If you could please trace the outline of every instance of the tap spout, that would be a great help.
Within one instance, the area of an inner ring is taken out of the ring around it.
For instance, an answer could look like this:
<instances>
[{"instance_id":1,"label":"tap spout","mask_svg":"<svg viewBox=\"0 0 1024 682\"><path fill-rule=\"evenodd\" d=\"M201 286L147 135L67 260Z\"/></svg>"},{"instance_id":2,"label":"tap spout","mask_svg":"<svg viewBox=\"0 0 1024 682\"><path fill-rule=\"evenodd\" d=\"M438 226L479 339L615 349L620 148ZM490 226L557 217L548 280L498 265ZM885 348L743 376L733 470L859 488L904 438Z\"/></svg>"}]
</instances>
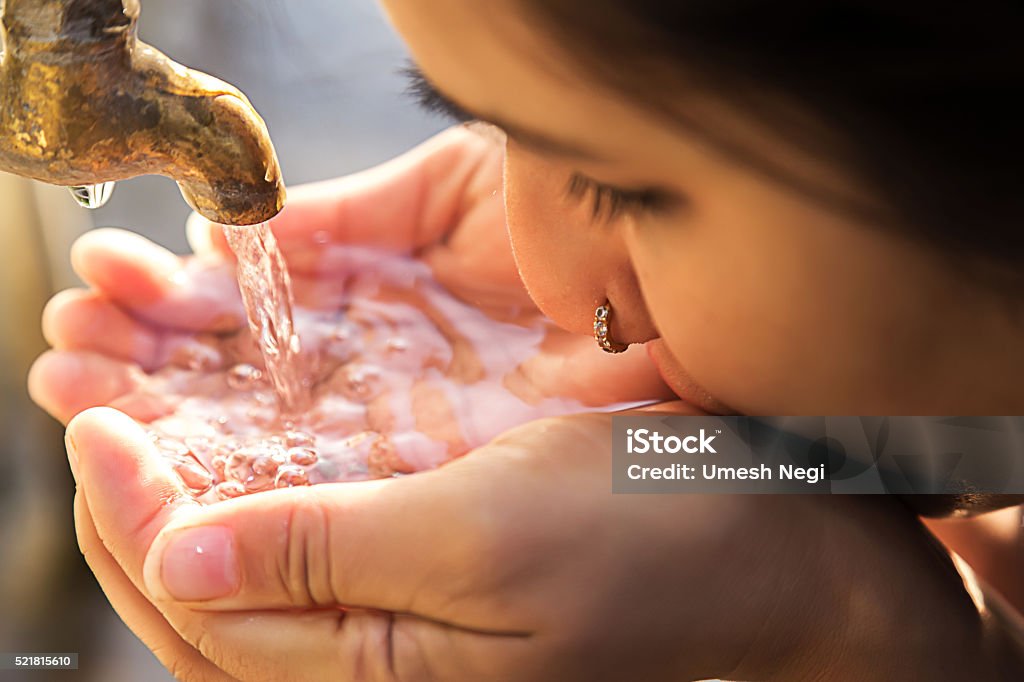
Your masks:
<instances>
[{"instance_id":1,"label":"tap spout","mask_svg":"<svg viewBox=\"0 0 1024 682\"><path fill-rule=\"evenodd\" d=\"M284 205L285 193L278 161L265 124L242 93L227 83L180 65L137 38L138 0L4 0L0 15L4 48L0 71L0 169L57 185L75 186L120 180L144 174L160 174L176 180L186 201L203 216L218 223L237 225L258 224L276 215Z\"/></svg>"}]
</instances>

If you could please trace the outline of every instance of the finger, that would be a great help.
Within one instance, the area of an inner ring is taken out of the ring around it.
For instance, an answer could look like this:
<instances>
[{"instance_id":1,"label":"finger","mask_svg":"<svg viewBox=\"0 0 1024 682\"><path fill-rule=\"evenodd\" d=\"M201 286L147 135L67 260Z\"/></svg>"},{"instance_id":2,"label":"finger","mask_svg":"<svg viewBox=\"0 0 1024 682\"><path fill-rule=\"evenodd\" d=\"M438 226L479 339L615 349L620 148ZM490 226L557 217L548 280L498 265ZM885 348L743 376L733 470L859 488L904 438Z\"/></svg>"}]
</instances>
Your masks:
<instances>
[{"instance_id":1,"label":"finger","mask_svg":"<svg viewBox=\"0 0 1024 682\"><path fill-rule=\"evenodd\" d=\"M528 622L527 606L509 602L490 612L485 595L477 612L467 606L451 619L453 604L460 604L468 594L494 594L495 582L501 580L502 547L511 540L502 533L519 531L501 525L522 501L508 480L515 480L513 460L494 450L477 453L437 470L395 479L360 483L324 484L306 488L273 491L210 506L170 523L159 535L146 559L145 574L149 591L157 600L175 600L201 610L240 610L350 606L419 614L478 630ZM206 567L207 558L188 549L213 537L212 528L223 545L210 556L230 556L231 578L203 585L195 576L206 575L223 578ZM486 472L478 464L466 465L471 459L487 463Z\"/></svg>"},{"instance_id":2,"label":"finger","mask_svg":"<svg viewBox=\"0 0 1024 682\"><path fill-rule=\"evenodd\" d=\"M187 261L136 234L122 230L108 228L91 231L79 238L72 248L71 257L73 267L80 276L116 304L125 308L136 316L160 326L179 330L218 332L241 328L245 318L233 269L229 265L197 261Z\"/></svg>"},{"instance_id":3,"label":"finger","mask_svg":"<svg viewBox=\"0 0 1024 682\"><path fill-rule=\"evenodd\" d=\"M88 565L95 575L104 593L119 616L170 672L176 679L203 682L227 681L235 679L213 664L179 635L156 607L133 584L103 544L96 531L85 495L80 489L75 496L75 523L79 547Z\"/></svg>"},{"instance_id":4,"label":"finger","mask_svg":"<svg viewBox=\"0 0 1024 682\"><path fill-rule=\"evenodd\" d=\"M203 362L206 369L217 369L222 359L216 347L217 336L174 332L162 329L135 319L99 292L80 289L71 289L56 294L44 309L42 322L44 337L57 350L71 350L88 351L138 365L149 373L171 363L191 368L196 362Z\"/></svg>"},{"instance_id":5,"label":"finger","mask_svg":"<svg viewBox=\"0 0 1024 682\"><path fill-rule=\"evenodd\" d=\"M490 141L461 127L456 127L443 132L403 155L374 168L341 178L290 188L288 206L270 222L275 235L290 264L304 270L297 262L301 251L315 252L326 244L359 244L406 252L437 242L455 223L466 206L468 187L484 163L500 163L501 150ZM230 254L219 226L194 216L189 222L190 241L198 253Z\"/></svg>"},{"instance_id":6,"label":"finger","mask_svg":"<svg viewBox=\"0 0 1024 682\"><path fill-rule=\"evenodd\" d=\"M67 427L67 442L79 488L85 492L99 537L136 588L145 593L142 571L143 561L147 550L161 528L177 515L186 514L199 504L184 492L181 483L140 426L127 415L109 408L96 408L79 414Z\"/></svg>"},{"instance_id":7,"label":"finger","mask_svg":"<svg viewBox=\"0 0 1024 682\"><path fill-rule=\"evenodd\" d=\"M81 350L90 351L128 362L136 363L149 371L155 367L161 337L157 330L136 320L100 292L81 289L70 289L56 294L47 304L43 312L42 321L43 334L50 345L59 350Z\"/></svg>"},{"instance_id":8,"label":"finger","mask_svg":"<svg viewBox=\"0 0 1024 682\"><path fill-rule=\"evenodd\" d=\"M540 352L525 361L506 377L504 385L525 398L534 393L536 398L562 397L576 399L586 406L601 406L657 400L668 400L676 397L663 381L643 346L633 346L621 354L612 356L600 350L591 338L559 332L548 335L541 345Z\"/></svg>"},{"instance_id":9,"label":"finger","mask_svg":"<svg viewBox=\"0 0 1024 682\"><path fill-rule=\"evenodd\" d=\"M139 574L141 556L164 524L189 514L194 505L182 498L179 487L159 461L150 442L132 420L111 410L99 409L81 414L68 428L69 451L83 500L88 500L88 511L80 507L76 518L83 550L107 593L127 622L137 624L137 632L170 668L186 678L221 679L215 668L196 657L185 642L203 646L202 655L241 680L270 680L363 679L369 670L382 674L391 666L400 671L422 669L425 650L412 637L432 638L447 648L493 643L495 636L455 630L441 624L420 625L418 619L401 617L393 624L387 615L366 612L350 614L335 610L306 613L194 613L171 603L162 613L149 604ZM215 531L198 542L191 540L189 551L195 556L216 561ZM187 575L188 582L200 584L213 576L201 567ZM495 656L473 656L478 660L495 660ZM173 627L170 631L158 621L165 619ZM223 575L223 562L212 573Z\"/></svg>"},{"instance_id":10,"label":"finger","mask_svg":"<svg viewBox=\"0 0 1024 682\"><path fill-rule=\"evenodd\" d=\"M135 390L143 379L143 374L138 366L87 351L48 351L36 360L29 372L28 383L29 394L37 404L62 423L66 423L77 414L89 408L109 404L116 399Z\"/></svg>"},{"instance_id":11,"label":"finger","mask_svg":"<svg viewBox=\"0 0 1024 682\"><path fill-rule=\"evenodd\" d=\"M535 641L517 634L501 635L477 633L407 615L362 611L333 611L212 613L202 623L203 633L196 630L185 633L192 638L202 636L207 644L207 655L233 675L250 682L365 680L461 680L477 682L517 679L550 679L550 675L543 677L531 677L524 668L527 646L533 646L532 655L539 658Z\"/></svg>"}]
</instances>

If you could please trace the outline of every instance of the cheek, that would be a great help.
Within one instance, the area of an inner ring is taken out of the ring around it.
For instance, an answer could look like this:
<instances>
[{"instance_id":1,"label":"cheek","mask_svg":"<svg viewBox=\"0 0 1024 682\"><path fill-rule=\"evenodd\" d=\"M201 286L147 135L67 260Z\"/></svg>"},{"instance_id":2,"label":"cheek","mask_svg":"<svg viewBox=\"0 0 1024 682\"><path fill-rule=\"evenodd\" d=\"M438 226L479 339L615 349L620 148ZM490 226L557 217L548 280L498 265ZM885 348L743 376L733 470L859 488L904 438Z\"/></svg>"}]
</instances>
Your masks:
<instances>
[{"instance_id":1,"label":"cheek","mask_svg":"<svg viewBox=\"0 0 1024 682\"><path fill-rule=\"evenodd\" d=\"M510 142L506 155L504 185L508 230L518 270L531 297L544 313L562 327L577 333L592 333L593 309L603 301L611 284L631 280L632 272L620 240L610 232L590 224L585 207L571 205L561 192L567 176L565 170L517 151Z\"/></svg>"},{"instance_id":2,"label":"cheek","mask_svg":"<svg viewBox=\"0 0 1024 682\"><path fill-rule=\"evenodd\" d=\"M675 230L667 226L635 233L630 244L639 279L652 316L673 361L709 394L738 411L749 414L861 414L903 409L914 399L912 377L920 374L930 329L915 321L922 319L923 289L915 286L911 256L867 230L855 230L791 210L772 211L770 203L737 201L717 215L711 213Z\"/></svg>"}]
</instances>

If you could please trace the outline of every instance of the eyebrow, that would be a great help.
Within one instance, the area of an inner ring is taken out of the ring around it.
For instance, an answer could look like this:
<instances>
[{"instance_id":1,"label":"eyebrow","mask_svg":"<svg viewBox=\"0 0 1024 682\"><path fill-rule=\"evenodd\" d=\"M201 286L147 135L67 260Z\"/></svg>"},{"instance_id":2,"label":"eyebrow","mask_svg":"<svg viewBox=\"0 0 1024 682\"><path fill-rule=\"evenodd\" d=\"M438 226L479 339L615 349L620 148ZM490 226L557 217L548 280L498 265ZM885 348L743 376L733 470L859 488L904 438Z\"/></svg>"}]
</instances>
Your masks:
<instances>
[{"instance_id":1,"label":"eyebrow","mask_svg":"<svg viewBox=\"0 0 1024 682\"><path fill-rule=\"evenodd\" d=\"M517 142L538 151L570 158L592 161L607 161L607 159L574 145L550 137L544 134L516 124L503 121L500 117L473 111L457 102L438 88L425 76L417 65L411 63L402 69L402 73L408 79L406 93L414 99L420 107L431 113L442 115L461 123L480 121L496 126Z\"/></svg>"}]
</instances>

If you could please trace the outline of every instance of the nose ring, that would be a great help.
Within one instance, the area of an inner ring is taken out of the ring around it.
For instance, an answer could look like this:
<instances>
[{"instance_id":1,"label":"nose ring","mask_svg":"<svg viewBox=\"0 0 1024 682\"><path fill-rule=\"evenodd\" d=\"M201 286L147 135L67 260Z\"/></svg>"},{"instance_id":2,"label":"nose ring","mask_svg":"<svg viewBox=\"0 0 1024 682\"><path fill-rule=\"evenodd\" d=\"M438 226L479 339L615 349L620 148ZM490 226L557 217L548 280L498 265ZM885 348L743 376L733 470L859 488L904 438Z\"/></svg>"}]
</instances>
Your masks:
<instances>
[{"instance_id":1,"label":"nose ring","mask_svg":"<svg viewBox=\"0 0 1024 682\"><path fill-rule=\"evenodd\" d=\"M628 348L628 344L621 344L614 341L611 337L611 329L612 313L610 303L606 300L605 303L597 307L595 311L594 326L594 332L595 338L600 348L606 352L611 353L620 353L624 351Z\"/></svg>"}]
</instances>

